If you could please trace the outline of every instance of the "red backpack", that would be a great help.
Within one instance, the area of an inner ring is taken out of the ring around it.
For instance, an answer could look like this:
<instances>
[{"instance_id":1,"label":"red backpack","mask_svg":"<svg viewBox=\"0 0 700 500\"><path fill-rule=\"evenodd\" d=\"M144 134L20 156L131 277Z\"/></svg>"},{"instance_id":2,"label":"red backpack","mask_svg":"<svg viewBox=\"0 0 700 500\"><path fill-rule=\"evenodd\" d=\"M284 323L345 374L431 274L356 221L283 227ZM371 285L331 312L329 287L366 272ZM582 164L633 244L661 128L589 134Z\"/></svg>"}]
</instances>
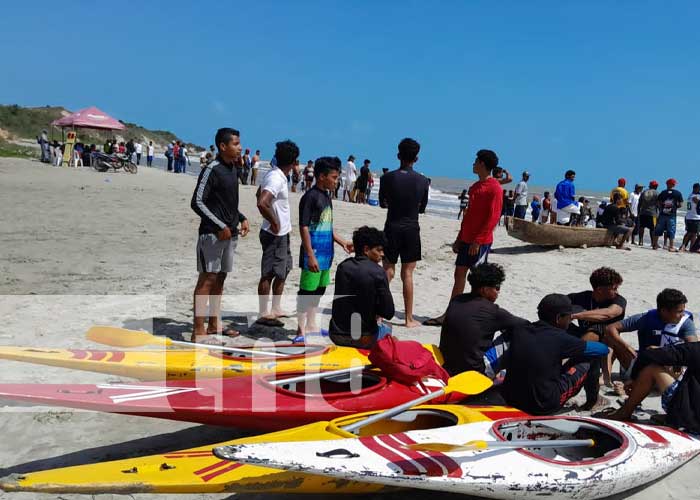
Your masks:
<instances>
[{"instance_id":1,"label":"red backpack","mask_svg":"<svg viewBox=\"0 0 700 500\"><path fill-rule=\"evenodd\" d=\"M444 368L437 363L431 352L415 341L402 341L391 335L387 335L376 343L370 352L369 359L372 365L380 369L388 378L410 386L426 377L436 378L446 383L449 379L449 375Z\"/></svg>"}]
</instances>

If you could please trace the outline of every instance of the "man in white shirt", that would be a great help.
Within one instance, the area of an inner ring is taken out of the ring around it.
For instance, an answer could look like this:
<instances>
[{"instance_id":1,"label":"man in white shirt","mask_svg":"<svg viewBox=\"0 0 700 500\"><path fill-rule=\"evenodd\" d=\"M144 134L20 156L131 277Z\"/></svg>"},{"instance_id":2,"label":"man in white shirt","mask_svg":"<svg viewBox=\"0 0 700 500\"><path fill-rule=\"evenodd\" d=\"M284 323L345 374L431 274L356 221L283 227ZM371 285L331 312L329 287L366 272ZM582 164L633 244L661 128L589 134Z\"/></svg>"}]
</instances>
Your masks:
<instances>
[{"instance_id":1,"label":"man in white shirt","mask_svg":"<svg viewBox=\"0 0 700 500\"><path fill-rule=\"evenodd\" d=\"M182 160L181 167L181 172L186 174L186 170L187 166L190 162L188 155L188 151L184 144L184 142L182 142L180 152Z\"/></svg>"},{"instance_id":2,"label":"man in white shirt","mask_svg":"<svg viewBox=\"0 0 700 500\"><path fill-rule=\"evenodd\" d=\"M137 165L140 165L140 161L142 154L142 145L140 142L136 142L134 145L136 156L137 161Z\"/></svg>"},{"instance_id":3,"label":"man in white shirt","mask_svg":"<svg viewBox=\"0 0 700 500\"><path fill-rule=\"evenodd\" d=\"M516 187L515 191L516 199L515 197L514 218L525 219L528 202L527 200L528 196L528 187L527 182L530 176L529 172L525 171L522 174L522 179Z\"/></svg>"},{"instance_id":4,"label":"man in white shirt","mask_svg":"<svg viewBox=\"0 0 700 500\"><path fill-rule=\"evenodd\" d=\"M293 265L290 243L290 234L292 229L289 202L289 191L287 179L299 155L299 149L294 142L287 140L276 144L275 156L277 160L277 166L272 168L264 177L257 192L257 207L264 219L260 233L260 241L262 246L261 275L258 287L259 303L259 316L258 323L268 326L284 326L278 318L286 316L281 307L281 300L286 278ZM268 309L270 289L272 292L272 309Z\"/></svg>"},{"instance_id":5,"label":"man in white shirt","mask_svg":"<svg viewBox=\"0 0 700 500\"><path fill-rule=\"evenodd\" d=\"M152 141L149 141L149 143L147 149L147 165L148 167L152 167L153 160L154 156L154 153L155 149Z\"/></svg>"},{"instance_id":6,"label":"man in white shirt","mask_svg":"<svg viewBox=\"0 0 700 500\"><path fill-rule=\"evenodd\" d=\"M635 184L635 187L633 192L629 194L629 204L630 214L634 223L634 227L631 241L634 246L635 243L635 237L640 233L639 228L639 204L641 193L643 189L643 186L639 184Z\"/></svg>"},{"instance_id":7,"label":"man in white shirt","mask_svg":"<svg viewBox=\"0 0 700 500\"><path fill-rule=\"evenodd\" d=\"M688 196L686 217L685 218L686 233L679 250L682 251L691 250L696 242L700 228L700 213L699 209L700 205L700 183L694 183L692 192Z\"/></svg>"},{"instance_id":8,"label":"man in white shirt","mask_svg":"<svg viewBox=\"0 0 700 500\"><path fill-rule=\"evenodd\" d=\"M345 200L346 192L349 201L354 203L355 199L355 185L357 178L357 170L356 166L354 162L355 158L353 155L350 155L347 161L345 171L345 185L344 189L343 200Z\"/></svg>"}]
</instances>

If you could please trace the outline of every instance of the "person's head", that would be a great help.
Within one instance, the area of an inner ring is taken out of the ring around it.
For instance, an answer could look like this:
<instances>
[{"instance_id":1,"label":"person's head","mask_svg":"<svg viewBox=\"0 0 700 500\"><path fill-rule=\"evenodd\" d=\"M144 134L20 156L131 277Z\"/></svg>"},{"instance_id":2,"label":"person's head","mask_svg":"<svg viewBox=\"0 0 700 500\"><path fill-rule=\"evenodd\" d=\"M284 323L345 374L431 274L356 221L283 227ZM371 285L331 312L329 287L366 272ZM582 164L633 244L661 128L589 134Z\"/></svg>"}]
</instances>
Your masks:
<instances>
[{"instance_id":1,"label":"person's head","mask_svg":"<svg viewBox=\"0 0 700 500\"><path fill-rule=\"evenodd\" d=\"M659 184L657 181L653 180L649 182L649 189L653 189L654 190L658 188Z\"/></svg>"},{"instance_id":2,"label":"person's head","mask_svg":"<svg viewBox=\"0 0 700 500\"><path fill-rule=\"evenodd\" d=\"M214 145L210 145L209 149L213 152L215 150L215 146Z\"/></svg>"},{"instance_id":3,"label":"person's head","mask_svg":"<svg viewBox=\"0 0 700 500\"><path fill-rule=\"evenodd\" d=\"M585 197L581 196L583 197L579 197L578 202L580 203L584 203L585 201Z\"/></svg>"},{"instance_id":4,"label":"person's head","mask_svg":"<svg viewBox=\"0 0 700 500\"><path fill-rule=\"evenodd\" d=\"M386 245L386 239L384 233L380 230L373 227L363 226L353 232L352 239L356 257L364 256L378 264L381 263L384 256L384 248Z\"/></svg>"},{"instance_id":5,"label":"person's head","mask_svg":"<svg viewBox=\"0 0 700 500\"><path fill-rule=\"evenodd\" d=\"M599 301L608 300L613 300L617 295L619 287L623 282L623 278L618 272L611 268L607 267L602 267L593 271L589 278L590 283L593 290L594 297Z\"/></svg>"},{"instance_id":6,"label":"person's head","mask_svg":"<svg viewBox=\"0 0 700 500\"><path fill-rule=\"evenodd\" d=\"M461 194L462 196L467 194L467 190L465 189L464 188Z\"/></svg>"},{"instance_id":7,"label":"person's head","mask_svg":"<svg viewBox=\"0 0 700 500\"><path fill-rule=\"evenodd\" d=\"M524 181L528 181L530 177L530 175L528 171L524 171L522 174L522 180Z\"/></svg>"},{"instance_id":8,"label":"person's head","mask_svg":"<svg viewBox=\"0 0 700 500\"><path fill-rule=\"evenodd\" d=\"M537 195L533 195L533 201L539 202L540 201L540 197Z\"/></svg>"},{"instance_id":9,"label":"person's head","mask_svg":"<svg viewBox=\"0 0 700 500\"><path fill-rule=\"evenodd\" d=\"M149 141L149 145L153 145L153 142L151 141Z\"/></svg>"},{"instance_id":10,"label":"person's head","mask_svg":"<svg viewBox=\"0 0 700 500\"><path fill-rule=\"evenodd\" d=\"M572 170L567 170L565 173L565 178L569 180L574 180L576 175L576 172Z\"/></svg>"},{"instance_id":11,"label":"person's head","mask_svg":"<svg viewBox=\"0 0 700 500\"><path fill-rule=\"evenodd\" d=\"M546 296L539 302L537 310L539 319L544 322L564 330L568 328L571 322L571 317L573 313L581 310L577 306L573 306L568 296L554 293Z\"/></svg>"},{"instance_id":12,"label":"person's head","mask_svg":"<svg viewBox=\"0 0 700 500\"><path fill-rule=\"evenodd\" d=\"M692 187L693 193L700 193L700 183L694 183Z\"/></svg>"},{"instance_id":13,"label":"person's head","mask_svg":"<svg viewBox=\"0 0 700 500\"><path fill-rule=\"evenodd\" d=\"M497 179L501 179L503 176L503 168L498 166L492 170L492 176Z\"/></svg>"},{"instance_id":14,"label":"person's head","mask_svg":"<svg viewBox=\"0 0 700 500\"><path fill-rule=\"evenodd\" d=\"M278 168L284 169L293 166L295 161L299 155L299 148L295 143L289 140L284 140L286 141L276 142L275 155L277 161Z\"/></svg>"},{"instance_id":15,"label":"person's head","mask_svg":"<svg viewBox=\"0 0 700 500\"><path fill-rule=\"evenodd\" d=\"M677 323L682 319L686 304L687 304L687 298L681 291L674 289L667 288L658 293L656 300L658 313L663 322L673 324Z\"/></svg>"},{"instance_id":16,"label":"person's head","mask_svg":"<svg viewBox=\"0 0 700 500\"><path fill-rule=\"evenodd\" d=\"M356 161L355 160L355 159L354 155L349 155L347 161L352 162Z\"/></svg>"},{"instance_id":17,"label":"person's head","mask_svg":"<svg viewBox=\"0 0 700 500\"><path fill-rule=\"evenodd\" d=\"M544 191L544 197L545 199L549 199L551 195L550 192L546 191L545 193Z\"/></svg>"},{"instance_id":18,"label":"person's head","mask_svg":"<svg viewBox=\"0 0 700 500\"><path fill-rule=\"evenodd\" d=\"M249 155L250 154L250 150L251 149L247 148L245 150L245 155Z\"/></svg>"},{"instance_id":19,"label":"person's head","mask_svg":"<svg viewBox=\"0 0 700 500\"><path fill-rule=\"evenodd\" d=\"M617 182L618 183L618 187L623 187L623 189L626 185L626 179L624 178L619 178Z\"/></svg>"},{"instance_id":20,"label":"person's head","mask_svg":"<svg viewBox=\"0 0 700 500\"><path fill-rule=\"evenodd\" d=\"M509 190L508 192L508 196L513 196L514 193L513 190Z\"/></svg>"},{"instance_id":21,"label":"person's head","mask_svg":"<svg viewBox=\"0 0 700 500\"><path fill-rule=\"evenodd\" d=\"M230 163L240 156L241 151L240 132L236 129L225 127L218 130L215 137L215 142L218 149L218 153L224 161Z\"/></svg>"},{"instance_id":22,"label":"person's head","mask_svg":"<svg viewBox=\"0 0 700 500\"><path fill-rule=\"evenodd\" d=\"M672 189L677 185L677 181L673 178L670 178L666 180L666 185L668 189Z\"/></svg>"},{"instance_id":23,"label":"person's head","mask_svg":"<svg viewBox=\"0 0 700 500\"><path fill-rule=\"evenodd\" d=\"M259 156L260 154L260 150L256 150L255 155Z\"/></svg>"},{"instance_id":24,"label":"person's head","mask_svg":"<svg viewBox=\"0 0 700 500\"><path fill-rule=\"evenodd\" d=\"M483 263L473 268L466 278L471 286L472 293L476 294L492 302L496 301L498 297L502 283L505 281L505 274L504 270L500 265L492 263Z\"/></svg>"},{"instance_id":25,"label":"person's head","mask_svg":"<svg viewBox=\"0 0 700 500\"><path fill-rule=\"evenodd\" d=\"M314 174L316 181L316 186L324 190L330 190L335 188L341 169L341 160L337 157L326 157L317 158L314 164Z\"/></svg>"},{"instance_id":26,"label":"person's head","mask_svg":"<svg viewBox=\"0 0 700 500\"><path fill-rule=\"evenodd\" d=\"M307 162L307 166L309 166L313 167L313 162L312 160L308 160Z\"/></svg>"},{"instance_id":27,"label":"person's head","mask_svg":"<svg viewBox=\"0 0 700 500\"><path fill-rule=\"evenodd\" d=\"M389 170L389 168L382 168L382 170L383 174L387 173Z\"/></svg>"},{"instance_id":28,"label":"person's head","mask_svg":"<svg viewBox=\"0 0 700 500\"><path fill-rule=\"evenodd\" d=\"M486 176L491 175L498 166L498 157L494 151L482 149L476 153L476 158L473 164L473 173L482 176Z\"/></svg>"},{"instance_id":29,"label":"person's head","mask_svg":"<svg viewBox=\"0 0 700 500\"><path fill-rule=\"evenodd\" d=\"M402 165L412 165L418 161L418 155L420 151L420 144L412 138L405 138L400 141L398 148L398 152L397 157L400 161Z\"/></svg>"},{"instance_id":30,"label":"person's head","mask_svg":"<svg viewBox=\"0 0 700 500\"><path fill-rule=\"evenodd\" d=\"M363 163L365 165L363 166L369 167L369 166L371 162L369 159L365 159Z\"/></svg>"},{"instance_id":31,"label":"person's head","mask_svg":"<svg viewBox=\"0 0 700 500\"><path fill-rule=\"evenodd\" d=\"M622 202L622 197L621 193L617 192L615 192L612 197L612 202L617 205L620 205Z\"/></svg>"},{"instance_id":32,"label":"person's head","mask_svg":"<svg viewBox=\"0 0 700 500\"><path fill-rule=\"evenodd\" d=\"M641 193L643 189L643 187L642 185L637 183L638 184L635 184L634 192L637 194Z\"/></svg>"}]
</instances>

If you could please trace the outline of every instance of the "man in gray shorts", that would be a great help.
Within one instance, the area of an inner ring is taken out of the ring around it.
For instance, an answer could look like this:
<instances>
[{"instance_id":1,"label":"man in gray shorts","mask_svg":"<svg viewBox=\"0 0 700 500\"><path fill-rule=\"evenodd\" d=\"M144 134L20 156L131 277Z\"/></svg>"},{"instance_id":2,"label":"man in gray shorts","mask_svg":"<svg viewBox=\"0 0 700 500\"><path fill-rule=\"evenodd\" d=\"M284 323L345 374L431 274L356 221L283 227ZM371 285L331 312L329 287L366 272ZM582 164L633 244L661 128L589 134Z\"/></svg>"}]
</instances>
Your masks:
<instances>
[{"instance_id":1,"label":"man in gray shorts","mask_svg":"<svg viewBox=\"0 0 700 500\"><path fill-rule=\"evenodd\" d=\"M261 276L258 287L259 303L259 324L280 327L285 324L278 318L287 316L281 309L281 300L286 278L293 265L290 247L290 234L292 229L289 202L289 193L287 179L299 155L299 149L294 142L288 140L276 143L275 157L278 163L264 176L257 193L257 207L264 219L260 233L260 240L263 252L261 262ZM271 311L268 309L270 289L273 294Z\"/></svg>"},{"instance_id":2,"label":"man in gray shorts","mask_svg":"<svg viewBox=\"0 0 700 500\"><path fill-rule=\"evenodd\" d=\"M197 342L205 339L208 334L222 334L236 336L240 333L232 329L222 330L221 319L221 297L227 273L232 271L240 223L240 236L245 237L249 230L248 221L239 211L238 169L234 163L241 153L240 132L231 128L222 128L217 131L215 140L218 150L216 159L202 168L192 198L191 207L201 218L197 248L197 265L199 276L194 292L194 316L192 341ZM208 316L208 326L205 330L204 318Z\"/></svg>"}]
</instances>

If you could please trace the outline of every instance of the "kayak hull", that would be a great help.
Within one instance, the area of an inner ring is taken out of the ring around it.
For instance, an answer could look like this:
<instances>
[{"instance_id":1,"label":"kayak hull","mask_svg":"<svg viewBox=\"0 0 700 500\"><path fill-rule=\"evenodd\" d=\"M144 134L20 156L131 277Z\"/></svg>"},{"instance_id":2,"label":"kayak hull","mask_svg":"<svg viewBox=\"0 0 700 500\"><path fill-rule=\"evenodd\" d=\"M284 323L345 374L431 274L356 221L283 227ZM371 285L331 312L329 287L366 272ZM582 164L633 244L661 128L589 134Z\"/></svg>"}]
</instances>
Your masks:
<instances>
[{"instance_id":1,"label":"kayak hull","mask_svg":"<svg viewBox=\"0 0 700 500\"><path fill-rule=\"evenodd\" d=\"M392 487L364 482L339 480L318 475L234 463L217 458L212 453L212 448L219 446L277 441L333 440L352 437L340 428L369 414L365 413L326 422L319 422L301 427L194 448L142 457L14 475L0 479L0 488L6 491L27 491L49 493L120 494L149 493L279 493L354 494L380 492ZM413 429L491 420L496 418L522 416L523 412L507 407L469 407L450 405L431 405L419 407L404 414L414 416L412 421L400 415L391 420L374 424L363 429L361 435L366 436L383 432L407 431Z\"/></svg>"},{"instance_id":2,"label":"kayak hull","mask_svg":"<svg viewBox=\"0 0 700 500\"><path fill-rule=\"evenodd\" d=\"M457 493L497 499L536 499L544 496L557 500L590 500L608 497L648 483L669 473L700 453L700 441L673 429L622 423L591 418L557 417L527 417L493 422L476 422L454 427L327 442L306 442L302 448L291 443L246 444L215 451L216 456L293 471L324 475L338 479L350 479L397 487L408 487ZM458 445L474 440L503 443L510 440L537 439L544 441L559 439L558 434L573 437L595 436L596 446L551 448L464 450L442 452L411 449L406 446L418 443L443 443Z\"/></svg>"},{"instance_id":3,"label":"kayak hull","mask_svg":"<svg viewBox=\"0 0 700 500\"><path fill-rule=\"evenodd\" d=\"M385 409L413 400L428 392L442 388L441 382L431 380L420 386L409 386L388 380L376 372L366 370L353 375L336 375L320 380L272 385L273 375L240 377L224 379L204 379L179 381L103 384L0 384L0 399L105 412L125 414L263 431L280 430L319 421L324 421L361 412ZM291 373L277 376L277 380L284 380L304 373Z\"/></svg>"}]
</instances>

